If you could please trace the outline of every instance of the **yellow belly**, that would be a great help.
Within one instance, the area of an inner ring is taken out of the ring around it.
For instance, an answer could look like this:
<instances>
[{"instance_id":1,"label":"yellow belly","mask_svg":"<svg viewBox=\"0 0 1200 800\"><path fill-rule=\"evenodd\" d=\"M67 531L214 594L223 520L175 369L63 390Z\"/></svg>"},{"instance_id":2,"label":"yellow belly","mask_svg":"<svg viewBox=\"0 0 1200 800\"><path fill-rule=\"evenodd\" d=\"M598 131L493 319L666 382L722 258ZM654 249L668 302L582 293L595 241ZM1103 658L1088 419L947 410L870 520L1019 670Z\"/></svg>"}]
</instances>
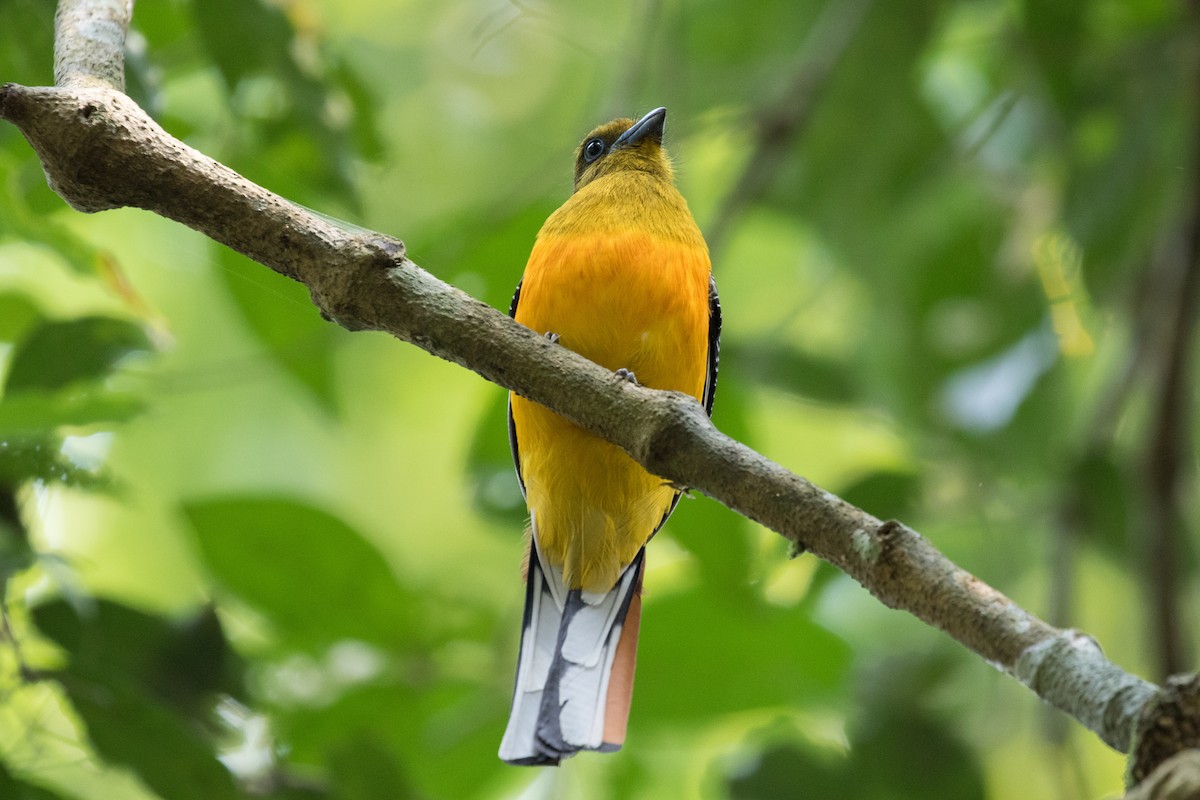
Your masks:
<instances>
[{"instance_id":1,"label":"yellow belly","mask_svg":"<svg viewBox=\"0 0 1200 800\"><path fill-rule=\"evenodd\" d=\"M705 247L662 240L646 233L605 233L601 235L539 236L523 280L516 320L540 333L557 333L561 344L611 370L629 368L643 386L681 391L700 399L706 375L707 356L709 259ZM544 558L562 568L567 587L607 592L661 522L675 493L620 450L535 404L514 395L512 411L528 504Z\"/></svg>"}]
</instances>

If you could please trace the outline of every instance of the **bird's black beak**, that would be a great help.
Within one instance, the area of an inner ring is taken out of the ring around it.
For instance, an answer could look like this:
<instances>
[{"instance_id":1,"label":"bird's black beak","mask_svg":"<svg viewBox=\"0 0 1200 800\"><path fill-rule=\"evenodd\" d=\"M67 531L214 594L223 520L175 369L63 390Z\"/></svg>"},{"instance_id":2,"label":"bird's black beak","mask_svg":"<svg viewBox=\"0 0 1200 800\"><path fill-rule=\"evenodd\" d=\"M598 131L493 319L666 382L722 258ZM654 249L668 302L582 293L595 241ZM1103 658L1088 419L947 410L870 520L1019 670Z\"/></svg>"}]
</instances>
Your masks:
<instances>
[{"instance_id":1,"label":"bird's black beak","mask_svg":"<svg viewBox=\"0 0 1200 800\"><path fill-rule=\"evenodd\" d=\"M623 133L612 145L612 149L634 146L647 138L661 143L665 125L666 107L659 107L650 112Z\"/></svg>"}]
</instances>

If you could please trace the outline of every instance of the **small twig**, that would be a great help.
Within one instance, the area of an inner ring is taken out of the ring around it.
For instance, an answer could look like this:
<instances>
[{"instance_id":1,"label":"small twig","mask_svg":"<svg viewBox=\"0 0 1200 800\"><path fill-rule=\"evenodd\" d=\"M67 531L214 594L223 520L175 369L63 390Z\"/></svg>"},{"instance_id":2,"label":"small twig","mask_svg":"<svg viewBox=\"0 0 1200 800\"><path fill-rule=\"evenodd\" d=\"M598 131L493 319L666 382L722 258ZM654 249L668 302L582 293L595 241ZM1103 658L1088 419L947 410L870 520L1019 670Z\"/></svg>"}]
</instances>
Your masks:
<instances>
[{"instance_id":1,"label":"small twig","mask_svg":"<svg viewBox=\"0 0 1200 800\"><path fill-rule=\"evenodd\" d=\"M1154 384L1154 412L1145 453L1145 516L1142 530L1145 537L1145 582L1150 601L1147 606L1149 629L1153 632L1159 677L1186 670L1188 663L1178 570L1181 546L1187 531L1181 492L1191 458L1191 362L1200 290L1200 252L1189 247L1181 267L1184 271L1164 348Z\"/></svg>"},{"instance_id":2,"label":"small twig","mask_svg":"<svg viewBox=\"0 0 1200 800\"><path fill-rule=\"evenodd\" d=\"M17 667L17 673L25 682L32 682L40 679L40 675L29 667L23 655L21 644L11 623L11 618L6 603L0 597L0 641L7 641L13 653Z\"/></svg>"},{"instance_id":3,"label":"small twig","mask_svg":"<svg viewBox=\"0 0 1200 800\"><path fill-rule=\"evenodd\" d=\"M0 538L12 537L7 549L11 552L28 548L28 532L21 517L16 488L11 484L0 482ZM7 642L10 646L17 668L17 673L24 681L31 682L40 679L40 675L29 667L24 657L20 641L12 624L7 603L7 591L11 565L0 565L0 642Z\"/></svg>"},{"instance_id":4,"label":"small twig","mask_svg":"<svg viewBox=\"0 0 1200 800\"><path fill-rule=\"evenodd\" d=\"M1159 341L1163 349L1155 382L1155 409L1145 455L1147 500L1145 533L1147 544L1146 580L1151 600L1149 610L1151 627L1155 634L1159 674L1163 677L1187 669L1190 664L1179 576L1182 543L1189 535L1182 488L1191 483L1189 466L1193 461L1191 417L1193 412L1192 367L1197 321L1200 310L1200 138L1193 153L1189 215L1180 248L1166 248L1165 265L1174 268L1172 307L1165 320L1166 333ZM1193 96L1200 99L1200 67L1195 68L1193 78ZM1192 19L1193 28L1200 27L1200 19Z\"/></svg>"}]
</instances>

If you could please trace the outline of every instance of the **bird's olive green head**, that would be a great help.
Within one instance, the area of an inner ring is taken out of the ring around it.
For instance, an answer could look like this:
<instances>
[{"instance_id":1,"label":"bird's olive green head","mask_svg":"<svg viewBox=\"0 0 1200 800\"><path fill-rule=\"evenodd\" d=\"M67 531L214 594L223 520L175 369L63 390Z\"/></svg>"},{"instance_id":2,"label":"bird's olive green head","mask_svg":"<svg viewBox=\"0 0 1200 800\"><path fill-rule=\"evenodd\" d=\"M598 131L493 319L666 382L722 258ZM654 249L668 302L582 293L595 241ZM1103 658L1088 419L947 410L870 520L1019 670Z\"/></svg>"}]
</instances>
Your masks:
<instances>
[{"instance_id":1,"label":"bird's olive green head","mask_svg":"<svg viewBox=\"0 0 1200 800\"><path fill-rule=\"evenodd\" d=\"M584 139L577 151L573 186L576 191L599 178L625 170L640 170L670 182L673 178L670 161L661 144L667 109L659 107L637 121L626 118L617 119L596 128Z\"/></svg>"}]
</instances>

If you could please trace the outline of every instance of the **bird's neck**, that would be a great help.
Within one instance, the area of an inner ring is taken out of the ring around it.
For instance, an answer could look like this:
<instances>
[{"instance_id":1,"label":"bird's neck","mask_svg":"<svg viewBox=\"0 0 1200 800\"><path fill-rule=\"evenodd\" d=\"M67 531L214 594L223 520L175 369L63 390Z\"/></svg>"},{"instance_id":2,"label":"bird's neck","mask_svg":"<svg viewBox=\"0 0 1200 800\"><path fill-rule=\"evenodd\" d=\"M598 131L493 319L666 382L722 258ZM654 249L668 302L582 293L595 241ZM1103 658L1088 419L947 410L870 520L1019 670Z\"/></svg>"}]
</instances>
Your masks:
<instances>
[{"instance_id":1,"label":"bird's neck","mask_svg":"<svg viewBox=\"0 0 1200 800\"><path fill-rule=\"evenodd\" d=\"M673 184L659 176L639 170L624 170L597 179L583 186L547 220L539 236L564 236L637 230L659 239L704 247L704 242L684 199Z\"/></svg>"}]
</instances>

